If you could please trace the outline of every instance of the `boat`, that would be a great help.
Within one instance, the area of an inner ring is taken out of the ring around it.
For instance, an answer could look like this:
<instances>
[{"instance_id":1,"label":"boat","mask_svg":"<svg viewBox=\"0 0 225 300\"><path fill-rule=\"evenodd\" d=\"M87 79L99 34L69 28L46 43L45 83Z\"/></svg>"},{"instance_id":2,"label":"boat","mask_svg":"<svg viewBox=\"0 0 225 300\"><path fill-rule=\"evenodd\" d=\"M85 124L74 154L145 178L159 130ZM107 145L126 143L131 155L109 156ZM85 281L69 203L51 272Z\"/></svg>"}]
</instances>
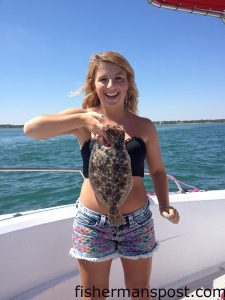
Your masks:
<instances>
[{"instance_id":1,"label":"boat","mask_svg":"<svg viewBox=\"0 0 225 300\"><path fill-rule=\"evenodd\" d=\"M225 243L224 226L225 198L225 190L216 190L204 191L181 182L172 176L167 177L177 185L177 192L169 192L170 204L178 209L181 217L180 223L176 226L160 216L156 197L153 192L148 192L150 203L150 208L153 214L156 234L159 246L153 257L153 265L151 279L151 289L153 289L153 299L224 299L225 289ZM1 285L0 294L0 300L66 300L81 299L82 287L79 279L78 262L68 254L72 244L72 225L75 212L75 204L73 204L9 214L0 215L0 281ZM218 17L224 20L225 0L199 0L195 1L161 0L148 0L149 3L161 7ZM110 286L108 293L109 299L130 299L124 284L122 267L119 259L114 259L110 275ZM69 169L6 169L0 169L1 172L77 172L82 175L81 170Z\"/></svg>"},{"instance_id":2,"label":"boat","mask_svg":"<svg viewBox=\"0 0 225 300\"><path fill-rule=\"evenodd\" d=\"M185 294L195 299L221 299L222 291L225 287L225 246L224 229L225 190L218 190L204 191L181 182L172 176L167 176L177 185L177 191L169 193L170 203L179 210L181 217L179 225L175 225L160 216L156 197L154 193L148 192L149 199L154 221L157 240L159 241L159 247L153 257L153 266L151 280L151 288L155 290L156 299L186 299ZM24 300L28 299L39 300L64 300L81 299L81 289L77 261L68 254L72 244L71 236L73 219L75 212L75 204L73 204L9 214L0 215L0 280L1 284L0 295L0 300ZM110 276L109 299L130 299L123 282L123 273L120 260L114 259ZM1 172L77 172L82 175L81 170L69 169L0 169ZM200 297L195 297L197 292ZM146 170L145 175L149 175Z\"/></svg>"},{"instance_id":3,"label":"boat","mask_svg":"<svg viewBox=\"0 0 225 300\"><path fill-rule=\"evenodd\" d=\"M162 8L166 8L174 10L182 11L190 13L194 13L199 14L206 16L212 16L220 18L225 22L225 1L223 0L186 0L182 1L178 0L148 0L149 4L151 4L157 7Z\"/></svg>"}]
</instances>

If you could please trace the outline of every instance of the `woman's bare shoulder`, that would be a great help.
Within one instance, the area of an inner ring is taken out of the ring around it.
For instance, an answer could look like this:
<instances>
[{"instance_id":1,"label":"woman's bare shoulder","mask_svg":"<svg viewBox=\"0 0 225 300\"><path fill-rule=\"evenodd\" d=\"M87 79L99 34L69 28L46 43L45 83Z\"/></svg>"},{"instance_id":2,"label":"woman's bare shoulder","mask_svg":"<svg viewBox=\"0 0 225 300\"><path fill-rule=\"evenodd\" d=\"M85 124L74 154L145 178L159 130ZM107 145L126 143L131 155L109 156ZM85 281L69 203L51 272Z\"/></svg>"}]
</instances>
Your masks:
<instances>
[{"instance_id":1,"label":"woman's bare shoulder","mask_svg":"<svg viewBox=\"0 0 225 300\"><path fill-rule=\"evenodd\" d=\"M148 118L139 116L137 115L135 115L131 118L133 118L133 124L138 132L137 134L141 137L142 137L145 142L148 143L149 139L151 139L152 136L155 135L156 131L154 123Z\"/></svg>"},{"instance_id":2,"label":"woman's bare shoulder","mask_svg":"<svg viewBox=\"0 0 225 300\"><path fill-rule=\"evenodd\" d=\"M141 126L142 129L150 130L154 129L154 124L149 118L143 117L133 114L131 114L131 119L136 125Z\"/></svg>"}]
</instances>

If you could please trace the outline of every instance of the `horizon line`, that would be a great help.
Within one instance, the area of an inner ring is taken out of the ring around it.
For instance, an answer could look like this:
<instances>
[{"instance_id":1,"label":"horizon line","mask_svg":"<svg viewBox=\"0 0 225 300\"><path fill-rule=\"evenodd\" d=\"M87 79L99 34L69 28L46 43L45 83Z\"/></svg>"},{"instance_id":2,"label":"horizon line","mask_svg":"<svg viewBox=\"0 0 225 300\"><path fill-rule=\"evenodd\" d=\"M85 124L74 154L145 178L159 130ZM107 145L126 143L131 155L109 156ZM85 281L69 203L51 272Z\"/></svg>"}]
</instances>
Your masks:
<instances>
[{"instance_id":1,"label":"horizon line","mask_svg":"<svg viewBox=\"0 0 225 300\"><path fill-rule=\"evenodd\" d=\"M216 119L200 119L184 120L171 120L155 121L151 121L154 123L174 123L191 122L225 122L225 119L223 118L220 118ZM15 127L14 126L22 127L25 125L23 124L15 124L7 123L5 124L0 124L0 127L9 126Z\"/></svg>"}]
</instances>

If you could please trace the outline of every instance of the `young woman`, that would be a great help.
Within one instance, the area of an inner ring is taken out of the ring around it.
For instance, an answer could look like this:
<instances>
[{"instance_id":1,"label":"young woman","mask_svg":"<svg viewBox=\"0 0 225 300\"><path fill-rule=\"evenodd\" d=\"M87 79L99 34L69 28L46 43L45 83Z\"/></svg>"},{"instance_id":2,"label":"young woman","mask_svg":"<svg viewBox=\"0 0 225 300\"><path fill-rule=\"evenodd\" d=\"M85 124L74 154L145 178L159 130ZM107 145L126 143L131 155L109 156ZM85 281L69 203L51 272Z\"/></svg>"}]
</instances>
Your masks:
<instances>
[{"instance_id":1,"label":"young woman","mask_svg":"<svg viewBox=\"0 0 225 300\"><path fill-rule=\"evenodd\" d=\"M83 172L85 177L77 205L76 215L73 226L73 247L70 253L79 260L81 284L85 289L94 287L102 290L109 287L109 276L112 259L120 256L124 272L125 284L130 291L140 289L149 289L152 259L152 254L157 246L154 233L154 227L146 191L143 183L144 171L144 161L146 160L152 179L159 204L159 209L162 217L175 224L179 223L179 215L176 209L169 205L167 177L161 157L159 144L155 127L150 120L137 115L137 100L138 94L135 83L133 69L125 58L118 53L111 51L95 54L90 62L84 89L85 95L83 101L82 108L72 108L53 115L47 115L36 117L25 124L24 132L31 137L41 139L64 134L74 134L80 144L83 161ZM125 145L131 159L133 186L127 198L120 207L120 211L124 216L126 224L116 227L109 224L107 216L107 207L97 199L88 178L88 169L90 154L96 139L102 139L106 126L115 123L123 125L125 129ZM151 299L149 295L140 299ZM103 295L97 299L105 299ZM93 295L87 299L94 299Z\"/></svg>"}]
</instances>

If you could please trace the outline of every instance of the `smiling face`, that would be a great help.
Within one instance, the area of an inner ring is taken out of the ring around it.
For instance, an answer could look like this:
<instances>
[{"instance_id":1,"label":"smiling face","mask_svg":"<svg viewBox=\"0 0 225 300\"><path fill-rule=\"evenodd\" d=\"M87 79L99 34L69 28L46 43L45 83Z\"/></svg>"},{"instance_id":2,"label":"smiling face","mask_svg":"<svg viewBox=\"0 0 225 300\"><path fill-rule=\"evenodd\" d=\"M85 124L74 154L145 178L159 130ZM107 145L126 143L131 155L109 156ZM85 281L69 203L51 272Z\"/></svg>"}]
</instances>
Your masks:
<instances>
[{"instance_id":1,"label":"smiling face","mask_svg":"<svg viewBox=\"0 0 225 300\"><path fill-rule=\"evenodd\" d=\"M102 105L105 106L120 105L118 106L124 105L125 98L127 94L128 87L128 83L126 71L122 68L113 63L101 62L97 68L95 74L94 86L99 99Z\"/></svg>"}]
</instances>

